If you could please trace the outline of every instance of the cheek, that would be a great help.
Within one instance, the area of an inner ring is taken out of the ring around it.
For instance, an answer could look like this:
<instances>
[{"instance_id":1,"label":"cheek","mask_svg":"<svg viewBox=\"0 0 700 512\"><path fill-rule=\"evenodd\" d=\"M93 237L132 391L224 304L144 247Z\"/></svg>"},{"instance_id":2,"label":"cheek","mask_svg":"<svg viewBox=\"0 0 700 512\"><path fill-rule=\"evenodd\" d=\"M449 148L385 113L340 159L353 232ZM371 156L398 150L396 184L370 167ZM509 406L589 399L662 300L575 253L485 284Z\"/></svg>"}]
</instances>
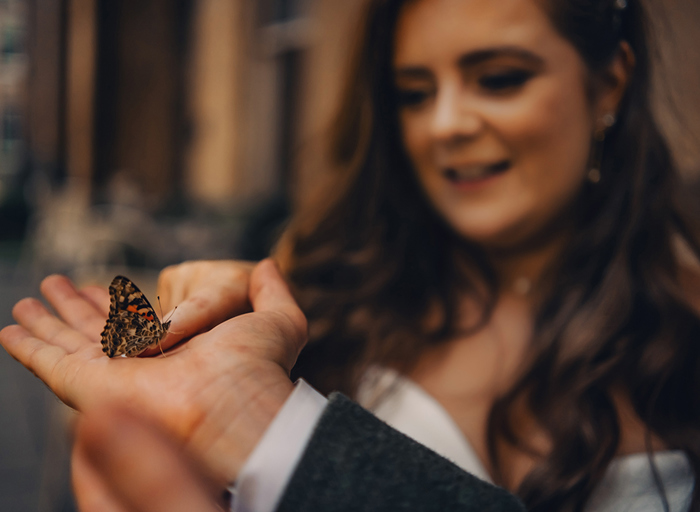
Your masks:
<instances>
[{"instance_id":1,"label":"cheek","mask_svg":"<svg viewBox=\"0 0 700 512\"><path fill-rule=\"evenodd\" d=\"M504 137L510 141L511 148L522 165L521 177L524 182L538 186L540 193L571 195L571 189L582 181L589 157L592 125L591 127L589 107L581 82L571 83L558 83L554 81L546 87L543 87L532 100L523 104L517 109L511 109L508 120L502 124Z\"/></svg>"},{"instance_id":2,"label":"cheek","mask_svg":"<svg viewBox=\"0 0 700 512\"><path fill-rule=\"evenodd\" d=\"M418 169L422 166L419 164L429 158L431 147L426 128L426 120L418 113L410 113L402 113L399 118L400 122L402 142L406 152Z\"/></svg>"},{"instance_id":3,"label":"cheek","mask_svg":"<svg viewBox=\"0 0 700 512\"><path fill-rule=\"evenodd\" d=\"M590 117L590 110L582 78L573 80L554 80L545 87L530 105L529 111L523 114L523 119L529 119L529 130L522 123L519 128L523 130L523 143L536 151L539 150L553 159L565 161L579 169L584 166L589 149L591 128Z\"/></svg>"}]
</instances>

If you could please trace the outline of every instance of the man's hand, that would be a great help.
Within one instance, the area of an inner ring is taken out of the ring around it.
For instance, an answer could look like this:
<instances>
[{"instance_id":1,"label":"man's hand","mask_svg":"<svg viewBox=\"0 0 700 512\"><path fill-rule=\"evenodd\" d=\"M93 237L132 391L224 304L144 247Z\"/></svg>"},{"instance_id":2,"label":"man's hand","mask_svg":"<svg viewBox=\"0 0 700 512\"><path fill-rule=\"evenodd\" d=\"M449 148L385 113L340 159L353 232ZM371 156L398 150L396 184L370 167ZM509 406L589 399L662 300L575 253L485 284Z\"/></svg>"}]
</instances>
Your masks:
<instances>
[{"instance_id":1,"label":"man's hand","mask_svg":"<svg viewBox=\"0 0 700 512\"><path fill-rule=\"evenodd\" d=\"M306 320L272 261L266 260L256 266L250 278L249 300L254 312L235 317L169 351L166 358L107 358L101 350L100 335L106 316L105 303L96 290L77 291L66 278L55 276L47 278L42 285L42 292L61 318L52 315L37 299L24 299L15 306L13 313L18 324L0 330L0 342L10 354L46 383L66 404L79 410L87 410L105 403L125 403L161 427L191 452L198 455L209 470L224 483L232 481L276 413L289 395L293 387L288 375L306 339Z\"/></svg>"}]
</instances>

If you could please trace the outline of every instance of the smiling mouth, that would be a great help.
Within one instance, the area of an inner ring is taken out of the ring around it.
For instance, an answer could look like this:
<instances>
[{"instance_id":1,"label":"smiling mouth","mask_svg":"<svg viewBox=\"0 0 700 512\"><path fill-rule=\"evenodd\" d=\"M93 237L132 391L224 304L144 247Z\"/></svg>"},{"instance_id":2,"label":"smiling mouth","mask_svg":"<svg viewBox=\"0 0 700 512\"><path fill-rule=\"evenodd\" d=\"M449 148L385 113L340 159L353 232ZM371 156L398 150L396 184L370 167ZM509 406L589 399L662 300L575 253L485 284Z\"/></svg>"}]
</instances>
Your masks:
<instances>
[{"instance_id":1,"label":"smiling mouth","mask_svg":"<svg viewBox=\"0 0 700 512\"><path fill-rule=\"evenodd\" d=\"M510 168L510 162L505 160L492 165L480 165L458 166L448 168L443 171L444 176L450 181L454 183L474 182L479 181L504 172Z\"/></svg>"}]
</instances>

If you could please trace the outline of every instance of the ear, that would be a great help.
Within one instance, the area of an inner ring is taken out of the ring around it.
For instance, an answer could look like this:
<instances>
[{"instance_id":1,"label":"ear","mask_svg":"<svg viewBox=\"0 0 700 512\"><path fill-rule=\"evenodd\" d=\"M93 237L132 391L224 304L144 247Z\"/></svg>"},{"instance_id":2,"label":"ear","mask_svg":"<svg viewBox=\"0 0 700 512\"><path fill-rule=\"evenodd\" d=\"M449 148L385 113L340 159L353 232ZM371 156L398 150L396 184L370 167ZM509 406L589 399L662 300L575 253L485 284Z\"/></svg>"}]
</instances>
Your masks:
<instances>
[{"instance_id":1,"label":"ear","mask_svg":"<svg viewBox=\"0 0 700 512\"><path fill-rule=\"evenodd\" d=\"M633 52L628 42L622 40L617 53L609 65L601 72L599 80L597 82L594 105L594 113L596 116L596 120L600 120L607 114L611 114L616 115L619 109L619 106L626 92L634 71L636 60Z\"/></svg>"}]
</instances>

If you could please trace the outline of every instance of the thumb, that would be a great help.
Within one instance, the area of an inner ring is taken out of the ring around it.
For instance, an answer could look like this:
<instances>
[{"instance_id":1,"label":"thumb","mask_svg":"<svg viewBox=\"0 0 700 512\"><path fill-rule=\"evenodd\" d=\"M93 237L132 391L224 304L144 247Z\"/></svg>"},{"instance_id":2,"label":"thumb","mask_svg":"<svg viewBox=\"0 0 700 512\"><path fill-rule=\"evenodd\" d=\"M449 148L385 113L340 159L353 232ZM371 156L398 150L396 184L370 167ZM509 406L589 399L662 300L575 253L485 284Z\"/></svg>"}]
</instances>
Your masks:
<instances>
[{"instance_id":1,"label":"thumb","mask_svg":"<svg viewBox=\"0 0 700 512\"><path fill-rule=\"evenodd\" d=\"M306 318L294 299L275 262L270 259L265 259L256 265L251 275L249 298L255 312L271 312L280 313L288 317L295 329L305 336L307 328Z\"/></svg>"}]
</instances>

